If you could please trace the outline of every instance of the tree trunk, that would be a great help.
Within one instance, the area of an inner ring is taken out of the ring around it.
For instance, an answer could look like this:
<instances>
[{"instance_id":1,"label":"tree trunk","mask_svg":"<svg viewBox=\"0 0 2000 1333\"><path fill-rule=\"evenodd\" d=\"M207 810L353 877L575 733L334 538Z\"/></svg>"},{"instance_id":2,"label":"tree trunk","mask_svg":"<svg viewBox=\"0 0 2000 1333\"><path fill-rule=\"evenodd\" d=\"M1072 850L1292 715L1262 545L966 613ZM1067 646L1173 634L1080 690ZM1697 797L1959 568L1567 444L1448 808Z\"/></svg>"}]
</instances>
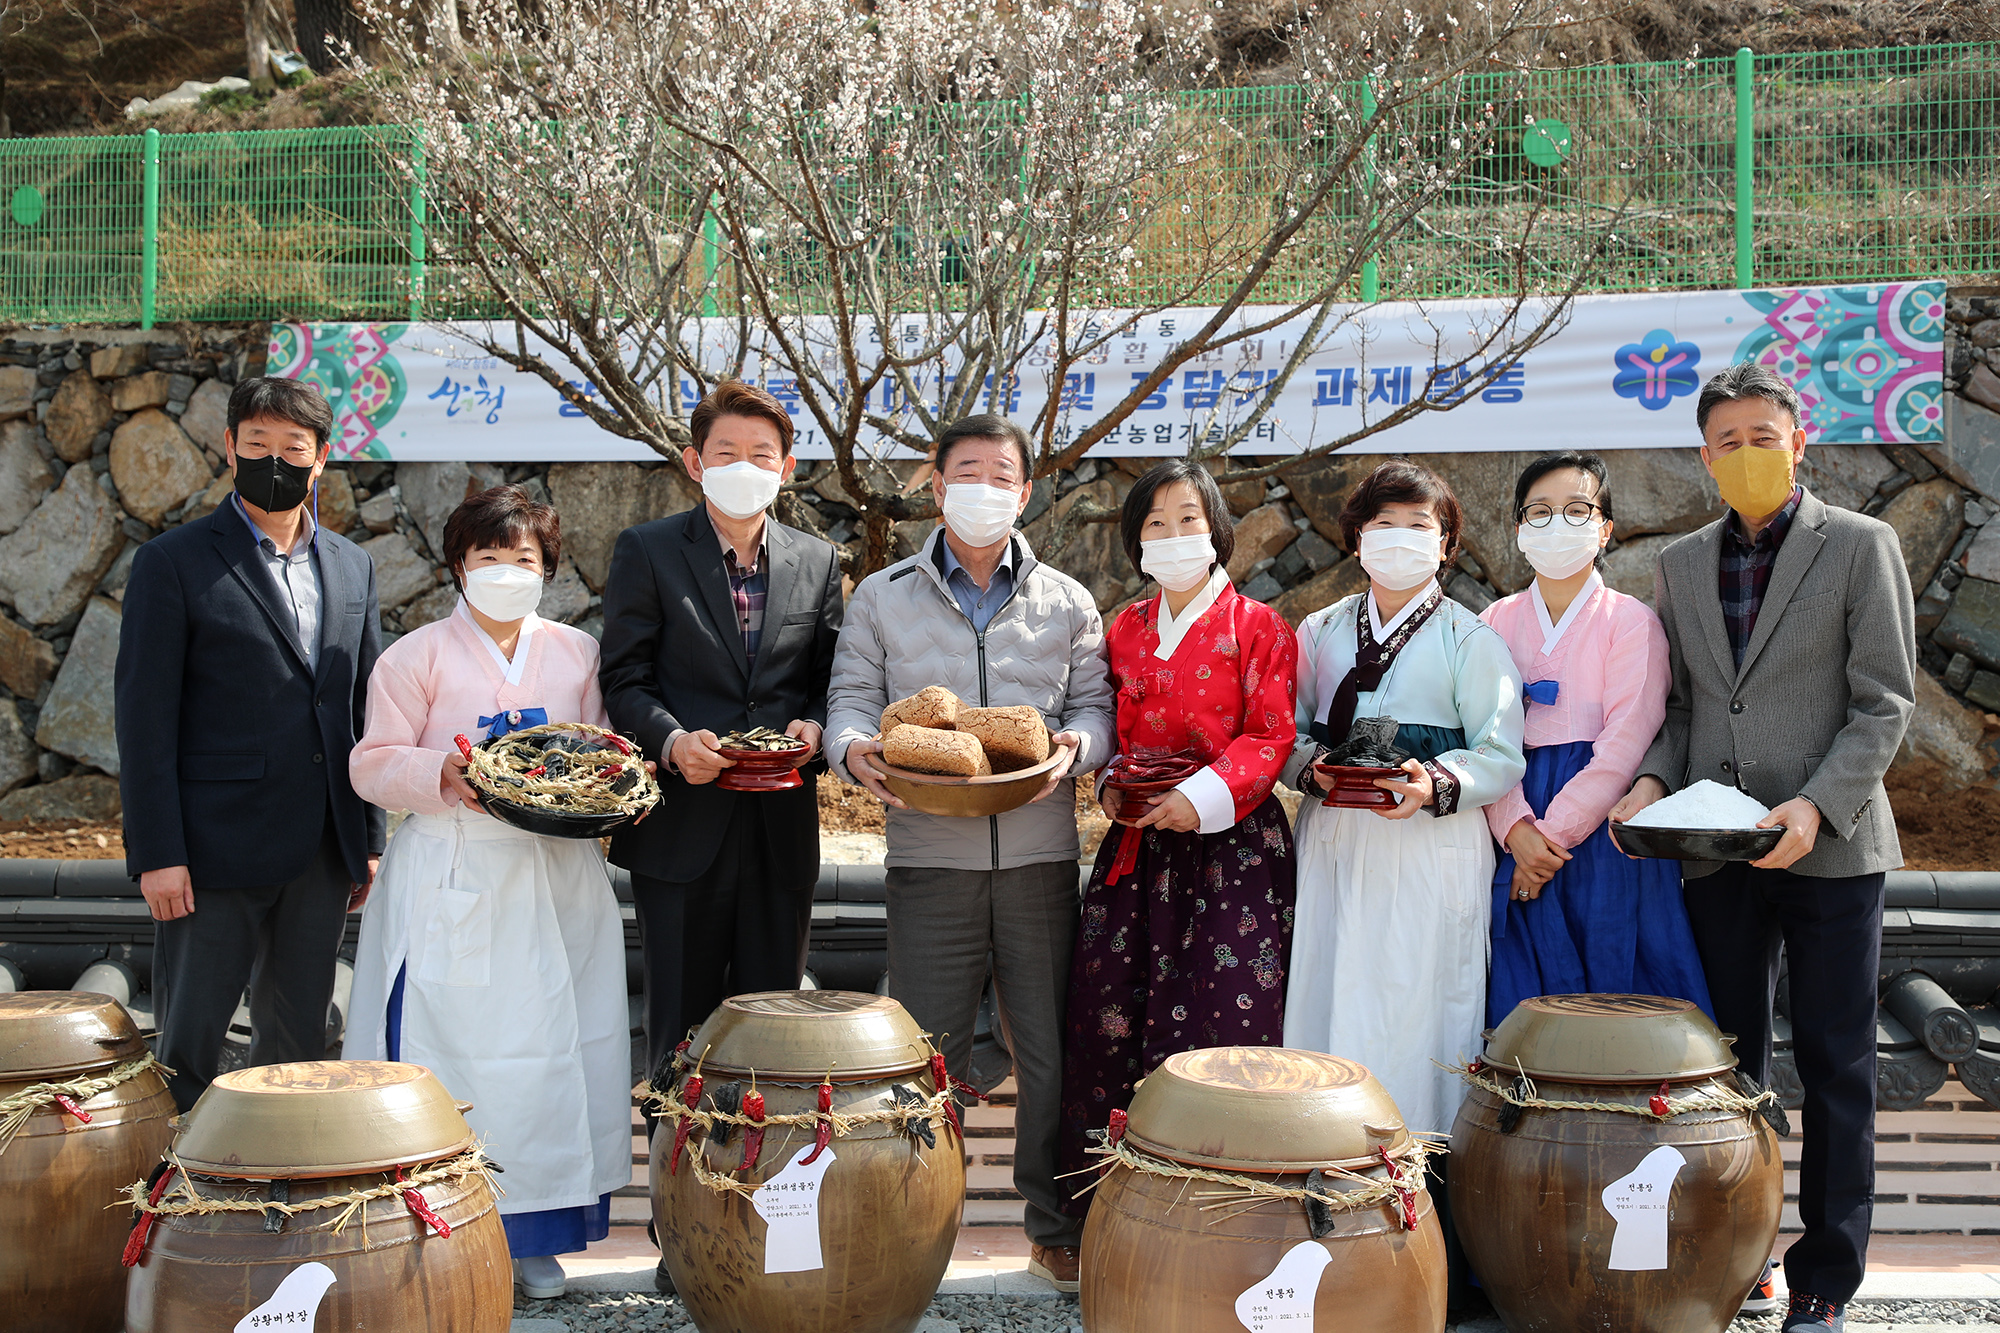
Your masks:
<instances>
[{"instance_id":1,"label":"tree trunk","mask_svg":"<svg viewBox=\"0 0 2000 1333\"><path fill-rule=\"evenodd\" d=\"M293 50L294 40L291 23L279 0L244 0L247 77L256 91L268 94L275 86L277 73L272 64L273 58Z\"/></svg>"}]
</instances>

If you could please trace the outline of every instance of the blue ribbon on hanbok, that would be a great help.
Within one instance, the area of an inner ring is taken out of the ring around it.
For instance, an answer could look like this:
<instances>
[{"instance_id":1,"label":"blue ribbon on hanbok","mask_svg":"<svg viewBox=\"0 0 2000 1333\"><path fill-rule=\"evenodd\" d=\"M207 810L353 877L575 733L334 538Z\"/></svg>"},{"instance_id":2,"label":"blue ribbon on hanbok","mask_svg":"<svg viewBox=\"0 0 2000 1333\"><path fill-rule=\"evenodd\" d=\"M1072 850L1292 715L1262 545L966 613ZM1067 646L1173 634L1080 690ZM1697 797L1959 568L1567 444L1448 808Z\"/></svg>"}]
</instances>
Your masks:
<instances>
[{"instance_id":1,"label":"blue ribbon on hanbok","mask_svg":"<svg viewBox=\"0 0 2000 1333\"><path fill-rule=\"evenodd\" d=\"M1523 687L1524 698L1529 702L1545 705L1552 705L1557 701L1559 690L1559 682L1552 679L1545 679L1526 683Z\"/></svg>"},{"instance_id":2,"label":"blue ribbon on hanbok","mask_svg":"<svg viewBox=\"0 0 2000 1333\"><path fill-rule=\"evenodd\" d=\"M487 729L486 739L496 739L514 731L546 724L548 720L547 711L542 708L505 710L492 716L480 716L476 724Z\"/></svg>"}]
</instances>

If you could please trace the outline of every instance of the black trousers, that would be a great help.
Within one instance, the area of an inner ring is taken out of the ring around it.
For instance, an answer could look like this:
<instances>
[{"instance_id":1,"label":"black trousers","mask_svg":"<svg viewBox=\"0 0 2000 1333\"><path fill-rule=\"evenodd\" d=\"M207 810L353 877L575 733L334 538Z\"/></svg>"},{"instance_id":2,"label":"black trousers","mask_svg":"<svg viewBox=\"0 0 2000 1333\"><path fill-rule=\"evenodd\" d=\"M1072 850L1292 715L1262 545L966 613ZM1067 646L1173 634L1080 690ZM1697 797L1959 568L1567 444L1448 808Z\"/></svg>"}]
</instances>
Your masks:
<instances>
[{"instance_id":1,"label":"black trousers","mask_svg":"<svg viewBox=\"0 0 2000 1333\"><path fill-rule=\"evenodd\" d=\"M156 921L153 989L159 1034L155 1048L159 1060L176 1071L167 1082L180 1111L188 1110L216 1075L226 1031L247 985L252 1029L250 1065L327 1059L327 1018L351 886L330 818L318 852L305 871L288 883L256 888L206 889L195 883L193 913L171 921Z\"/></svg>"},{"instance_id":2,"label":"black trousers","mask_svg":"<svg viewBox=\"0 0 2000 1333\"><path fill-rule=\"evenodd\" d=\"M1712 875L1684 882L1684 897L1720 1028L1736 1035L1735 1053L1742 1069L1768 1085L1772 1045L1771 1020L1782 943L1788 964L1794 1052L1804 1092L1798 1202L1805 1233L1785 1254L1789 1289L1843 1304L1853 1297L1864 1275L1874 1187L1874 1123L1876 1088L1876 1008L1884 875L1818 878L1731 863Z\"/></svg>"},{"instance_id":3,"label":"black trousers","mask_svg":"<svg viewBox=\"0 0 2000 1333\"><path fill-rule=\"evenodd\" d=\"M741 794L736 802L718 853L706 871L692 880L672 881L632 872L635 912L642 945L645 1025L649 1073L728 996L758 991L796 989L805 970L810 937L813 880L781 882L771 873L765 820L756 794Z\"/></svg>"}]
</instances>

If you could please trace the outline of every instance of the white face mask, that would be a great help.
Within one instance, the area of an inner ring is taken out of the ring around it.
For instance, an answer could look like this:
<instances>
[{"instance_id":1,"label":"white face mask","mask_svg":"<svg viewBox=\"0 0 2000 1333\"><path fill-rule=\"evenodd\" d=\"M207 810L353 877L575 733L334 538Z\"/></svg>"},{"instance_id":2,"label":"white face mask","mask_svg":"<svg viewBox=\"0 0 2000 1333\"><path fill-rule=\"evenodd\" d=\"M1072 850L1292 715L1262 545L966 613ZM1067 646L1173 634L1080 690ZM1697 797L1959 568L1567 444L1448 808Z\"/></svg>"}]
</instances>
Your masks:
<instances>
[{"instance_id":1,"label":"white face mask","mask_svg":"<svg viewBox=\"0 0 2000 1333\"><path fill-rule=\"evenodd\" d=\"M1360 535L1358 554L1362 566L1372 580L1393 591L1402 591L1417 587L1434 577L1441 562L1441 533L1416 529L1397 527L1364 530Z\"/></svg>"},{"instance_id":2,"label":"white face mask","mask_svg":"<svg viewBox=\"0 0 2000 1333\"><path fill-rule=\"evenodd\" d=\"M539 604L545 585L544 579L539 572L516 565L495 565L475 568L464 576L464 595L473 608L492 620L503 622L516 621L533 612Z\"/></svg>"},{"instance_id":3,"label":"white face mask","mask_svg":"<svg viewBox=\"0 0 2000 1333\"><path fill-rule=\"evenodd\" d=\"M733 519L746 520L762 512L774 501L782 484L782 479L778 472L766 469L753 462L743 461L722 466L704 467L700 481L705 498L724 514Z\"/></svg>"},{"instance_id":4,"label":"white face mask","mask_svg":"<svg viewBox=\"0 0 2000 1333\"><path fill-rule=\"evenodd\" d=\"M1546 526L1538 528L1524 523L1517 528L1517 546L1537 573L1550 579L1563 579L1578 573L1595 559L1601 545L1602 521L1579 527L1571 525L1558 515L1552 518Z\"/></svg>"},{"instance_id":5,"label":"white face mask","mask_svg":"<svg viewBox=\"0 0 2000 1333\"><path fill-rule=\"evenodd\" d=\"M1020 507L1020 493L1016 490L979 484L951 484L944 489L943 516L951 532L969 546L976 548L988 547L1003 539L1011 529Z\"/></svg>"},{"instance_id":6,"label":"white face mask","mask_svg":"<svg viewBox=\"0 0 2000 1333\"><path fill-rule=\"evenodd\" d=\"M1209 533L1189 535L1141 542L1141 571L1157 580L1167 591L1182 592L1195 588L1207 580L1215 560L1215 553Z\"/></svg>"}]
</instances>

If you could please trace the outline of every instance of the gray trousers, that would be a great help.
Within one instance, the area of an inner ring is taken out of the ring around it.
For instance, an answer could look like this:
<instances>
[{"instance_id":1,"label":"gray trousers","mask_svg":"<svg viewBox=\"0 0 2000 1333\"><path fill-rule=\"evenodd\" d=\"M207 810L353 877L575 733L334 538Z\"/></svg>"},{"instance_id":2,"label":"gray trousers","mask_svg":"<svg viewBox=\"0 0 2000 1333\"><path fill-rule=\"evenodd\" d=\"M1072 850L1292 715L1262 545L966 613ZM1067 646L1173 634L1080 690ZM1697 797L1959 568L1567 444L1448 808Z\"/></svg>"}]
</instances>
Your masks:
<instances>
[{"instance_id":1,"label":"gray trousers","mask_svg":"<svg viewBox=\"0 0 2000 1333\"><path fill-rule=\"evenodd\" d=\"M252 1032L249 1065L327 1059L327 1014L345 922L350 879L329 820L323 843L307 869L289 883L263 887L210 889L194 884L194 913L171 921L157 921L153 970L158 1059L177 1072L167 1081L180 1111L189 1109L215 1076L229 1023L248 985Z\"/></svg>"},{"instance_id":2,"label":"gray trousers","mask_svg":"<svg viewBox=\"0 0 2000 1333\"><path fill-rule=\"evenodd\" d=\"M985 987L989 952L1003 1036L1013 1056L1016 1082L1014 1184L1026 1202L1024 1224L1030 1242L1048 1247L1080 1244L1081 1224L1063 1213L1061 1199L1088 1181L1056 1181L1065 1002L1079 906L1078 862L1069 859L995 871L893 866L886 871L890 992L933 1037L955 1076L967 1077L977 1011Z\"/></svg>"}]
</instances>

